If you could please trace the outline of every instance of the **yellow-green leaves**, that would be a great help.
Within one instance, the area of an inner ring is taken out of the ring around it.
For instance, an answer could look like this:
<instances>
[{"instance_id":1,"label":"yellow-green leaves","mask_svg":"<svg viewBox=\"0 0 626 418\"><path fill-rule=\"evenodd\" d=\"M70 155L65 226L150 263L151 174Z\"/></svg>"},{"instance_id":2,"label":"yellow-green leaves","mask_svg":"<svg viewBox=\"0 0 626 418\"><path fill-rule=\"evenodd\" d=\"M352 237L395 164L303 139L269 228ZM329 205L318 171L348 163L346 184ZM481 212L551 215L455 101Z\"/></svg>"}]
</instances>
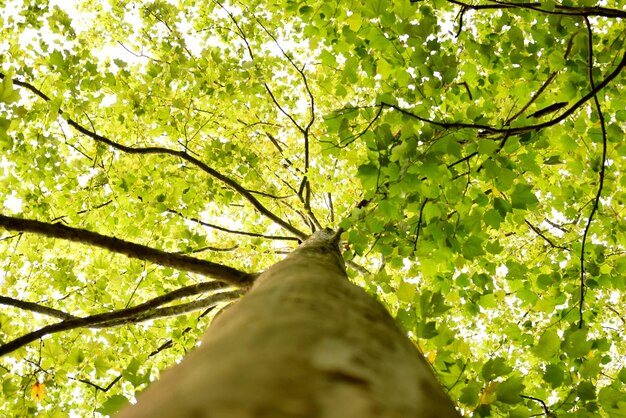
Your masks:
<instances>
[{"instance_id":1,"label":"yellow-green leaves","mask_svg":"<svg viewBox=\"0 0 626 418\"><path fill-rule=\"evenodd\" d=\"M19 90L14 89L13 81L9 73L4 75L0 83L0 103L4 103L9 104L19 100L20 97Z\"/></svg>"}]
</instances>

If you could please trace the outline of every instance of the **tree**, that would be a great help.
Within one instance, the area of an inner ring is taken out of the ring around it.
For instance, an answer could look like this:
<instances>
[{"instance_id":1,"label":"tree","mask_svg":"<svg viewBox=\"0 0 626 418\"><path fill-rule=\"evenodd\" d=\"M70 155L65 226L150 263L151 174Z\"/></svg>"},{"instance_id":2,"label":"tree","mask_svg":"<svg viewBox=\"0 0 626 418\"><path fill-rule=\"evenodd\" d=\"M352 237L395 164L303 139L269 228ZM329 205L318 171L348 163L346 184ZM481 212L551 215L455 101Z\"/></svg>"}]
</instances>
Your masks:
<instances>
[{"instance_id":1,"label":"tree","mask_svg":"<svg viewBox=\"0 0 626 418\"><path fill-rule=\"evenodd\" d=\"M385 309L361 289L348 281L338 245L339 234L327 228L316 232L292 253L260 275L246 297L216 319L203 339L201 346L165 375L140 398L138 406L126 409L119 417L169 417L173 416L268 417L460 417L451 400L447 398L428 365Z\"/></svg>"},{"instance_id":2,"label":"tree","mask_svg":"<svg viewBox=\"0 0 626 418\"><path fill-rule=\"evenodd\" d=\"M316 230L343 229L341 249L351 280L383 302L428 360L448 394L467 416L622 416L626 404L623 327L626 260L623 215L626 101L622 81L626 58L620 2L575 2L347 1L148 2L85 1L63 8L43 2L13 3L2 11L0 112L1 294L0 329L3 415L79 416L112 413L195 346L211 318L243 294L260 275Z\"/></svg>"}]
</instances>

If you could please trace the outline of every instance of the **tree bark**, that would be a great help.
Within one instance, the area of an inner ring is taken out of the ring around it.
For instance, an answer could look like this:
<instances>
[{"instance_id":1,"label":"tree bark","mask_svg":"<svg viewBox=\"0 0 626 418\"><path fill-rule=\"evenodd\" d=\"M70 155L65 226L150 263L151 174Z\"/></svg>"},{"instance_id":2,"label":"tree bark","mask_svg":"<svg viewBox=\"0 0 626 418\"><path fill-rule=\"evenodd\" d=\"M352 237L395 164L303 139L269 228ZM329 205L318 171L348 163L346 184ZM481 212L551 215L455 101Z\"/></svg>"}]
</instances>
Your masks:
<instances>
[{"instance_id":1,"label":"tree bark","mask_svg":"<svg viewBox=\"0 0 626 418\"><path fill-rule=\"evenodd\" d=\"M460 417L424 359L386 310L360 288L350 283L332 230L319 231L283 260L263 273L246 296L215 319L198 348L139 396L138 404L123 411L119 418L151 417L158 418L435 418Z\"/></svg>"}]
</instances>

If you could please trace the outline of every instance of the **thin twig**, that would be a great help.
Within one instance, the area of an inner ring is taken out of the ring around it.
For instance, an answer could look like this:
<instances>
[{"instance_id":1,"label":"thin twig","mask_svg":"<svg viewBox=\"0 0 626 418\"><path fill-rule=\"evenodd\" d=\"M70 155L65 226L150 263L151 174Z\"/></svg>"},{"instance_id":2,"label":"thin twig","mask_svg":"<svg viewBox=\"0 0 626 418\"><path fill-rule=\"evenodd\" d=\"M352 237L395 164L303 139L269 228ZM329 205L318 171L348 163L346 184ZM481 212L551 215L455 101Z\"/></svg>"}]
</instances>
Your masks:
<instances>
[{"instance_id":1,"label":"thin twig","mask_svg":"<svg viewBox=\"0 0 626 418\"><path fill-rule=\"evenodd\" d=\"M525 223L538 235L542 238L553 248L557 248L569 251L569 249L565 247L558 245L554 244L550 239L543 234L540 230L527 220L525 218Z\"/></svg>"},{"instance_id":2,"label":"thin twig","mask_svg":"<svg viewBox=\"0 0 626 418\"><path fill-rule=\"evenodd\" d=\"M426 204L429 200L428 198L425 198L420 208L419 216L416 228L416 231L414 241L414 250L417 250L417 243L419 238L421 225L423 217L423 211Z\"/></svg>"},{"instance_id":3,"label":"thin twig","mask_svg":"<svg viewBox=\"0 0 626 418\"><path fill-rule=\"evenodd\" d=\"M231 229L220 226L202 221L196 218L183 216L183 214L177 211L171 209L167 209L168 212L178 215L183 218L194 222L207 227L219 230L225 232L240 235L263 238L268 239L274 240L293 241L300 241L300 239L296 237L287 236L283 236L267 235L263 234Z\"/></svg>"},{"instance_id":4,"label":"thin twig","mask_svg":"<svg viewBox=\"0 0 626 418\"><path fill-rule=\"evenodd\" d=\"M524 395L519 395L523 398L535 401L541 403L542 406L544 410L546 416L550 417L551 415L551 413L548 407L544 401L538 398L533 397Z\"/></svg>"}]
</instances>

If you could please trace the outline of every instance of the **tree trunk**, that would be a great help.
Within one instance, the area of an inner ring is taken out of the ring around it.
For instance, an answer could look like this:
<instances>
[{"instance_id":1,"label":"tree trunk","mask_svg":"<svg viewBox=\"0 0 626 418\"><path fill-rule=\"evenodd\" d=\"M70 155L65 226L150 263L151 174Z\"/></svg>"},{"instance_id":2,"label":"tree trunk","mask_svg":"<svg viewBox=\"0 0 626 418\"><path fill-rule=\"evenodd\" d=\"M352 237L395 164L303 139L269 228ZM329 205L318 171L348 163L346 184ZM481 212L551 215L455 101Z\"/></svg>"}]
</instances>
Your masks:
<instances>
[{"instance_id":1,"label":"tree trunk","mask_svg":"<svg viewBox=\"0 0 626 418\"><path fill-rule=\"evenodd\" d=\"M124 410L118 418L172 418L443 418L460 416L436 379L427 363L384 308L360 288L350 283L332 231L326 230L316 233L282 261L274 265L261 275L247 295L216 318L197 349L191 353L178 365L167 371L139 397L138 404Z\"/></svg>"}]
</instances>

